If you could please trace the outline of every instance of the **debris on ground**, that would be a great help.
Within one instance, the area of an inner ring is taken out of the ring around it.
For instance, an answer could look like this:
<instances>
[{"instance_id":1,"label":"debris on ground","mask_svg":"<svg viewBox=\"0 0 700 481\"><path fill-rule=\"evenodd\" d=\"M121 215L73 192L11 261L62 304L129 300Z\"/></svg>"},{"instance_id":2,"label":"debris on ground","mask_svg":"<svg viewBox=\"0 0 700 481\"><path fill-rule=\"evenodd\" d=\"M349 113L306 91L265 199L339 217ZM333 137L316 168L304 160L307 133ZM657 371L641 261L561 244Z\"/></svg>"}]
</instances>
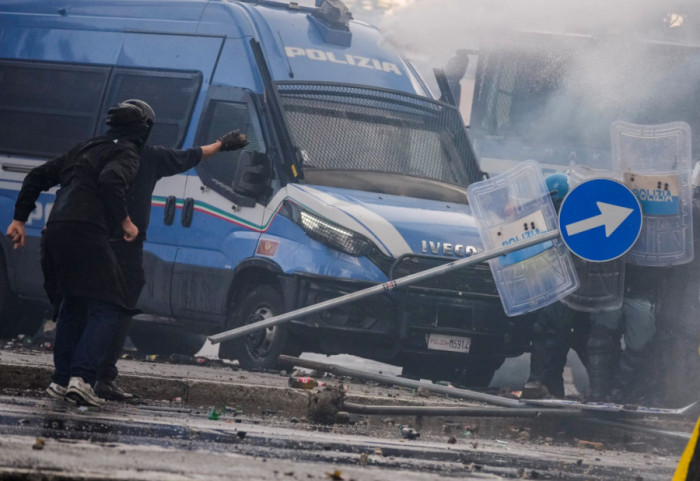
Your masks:
<instances>
[{"instance_id":1,"label":"debris on ground","mask_svg":"<svg viewBox=\"0 0 700 481\"><path fill-rule=\"evenodd\" d=\"M293 388L305 389L310 390L314 389L318 387L325 387L326 383L317 380L311 377L291 376L288 381L288 385Z\"/></svg>"},{"instance_id":2,"label":"debris on ground","mask_svg":"<svg viewBox=\"0 0 700 481\"><path fill-rule=\"evenodd\" d=\"M600 442L596 442L583 440L578 440L576 445L580 448L588 448L598 450L603 450L604 448L604 443Z\"/></svg>"},{"instance_id":3,"label":"debris on ground","mask_svg":"<svg viewBox=\"0 0 700 481\"><path fill-rule=\"evenodd\" d=\"M346 479L339 470L336 470L331 473L325 473L327 477L335 481L342 481Z\"/></svg>"},{"instance_id":4,"label":"debris on ground","mask_svg":"<svg viewBox=\"0 0 700 481\"><path fill-rule=\"evenodd\" d=\"M403 438L411 440L416 439L420 437L420 433L418 432L413 428L408 425L400 425L399 427L399 431L400 433Z\"/></svg>"},{"instance_id":5,"label":"debris on ground","mask_svg":"<svg viewBox=\"0 0 700 481\"><path fill-rule=\"evenodd\" d=\"M45 440L39 437L36 437L36 439L34 445L33 444L32 449L37 450L41 450L44 448L45 444Z\"/></svg>"},{"instance_id":6,"label":"debris on ground","mask_svg":"<svg viewBox=\"0 0 700 481\"><path fill-rule=\"evenodd\" d=\"M327 386L321 391L312 395L309 399L308 410L308 416L311 421L316 423L328 425L334 424L343 404L346 392L344 386L341 384L337 386Z\"/></svg>"},{"instance_id":7,"label":"debris on ground","mask_svg":"<svg viewBox=\"0 0 700 481\"><path fill-rule=\"evenodd\" d=\"M337 413L336 418L336 423L339 424L351 424L350 414L349 413L344 411L341 411Z\"/></svg>"},{"instance_id":8,"label":"debris on ground","mask_svg":"<svg viewBox=\"0 0 700 481\"><path fill-rule=\"evenodd\" d=\"M464 426L465 430L465 437L477 436L479 433L480 428L480 424L474 424L472 425L466 425Z\"/></svg>"}]
</instances>

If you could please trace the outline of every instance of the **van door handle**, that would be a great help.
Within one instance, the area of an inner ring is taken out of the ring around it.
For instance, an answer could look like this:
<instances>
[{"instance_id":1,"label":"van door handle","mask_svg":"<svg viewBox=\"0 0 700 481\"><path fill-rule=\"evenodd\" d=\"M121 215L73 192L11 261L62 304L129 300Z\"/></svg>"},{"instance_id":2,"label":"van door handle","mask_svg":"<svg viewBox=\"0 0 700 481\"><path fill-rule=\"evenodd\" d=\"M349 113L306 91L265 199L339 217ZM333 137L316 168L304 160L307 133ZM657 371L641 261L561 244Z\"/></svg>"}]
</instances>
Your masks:
<instances>
[{"instance_id":1,"label":"van door handle","mask_svg":"<svg viewBox=\"0 0 700 481\"><path fill-rule=\"evenodd\" d=\"M181 222L183 227L190 227L192 222L194 209L194 198L185 198L183 205Z\"/></svg>"},{"instance_id":2,"label":"van door handle","mask_svg":"<svg viewBox=\"0 0 700 481\"><path fill-rule=\"evenodd\" d=\"M176 196L168 196L165 203L164 212L164 225L172 225L174 221L176 209Z\"/></svg>"}]
</instances>

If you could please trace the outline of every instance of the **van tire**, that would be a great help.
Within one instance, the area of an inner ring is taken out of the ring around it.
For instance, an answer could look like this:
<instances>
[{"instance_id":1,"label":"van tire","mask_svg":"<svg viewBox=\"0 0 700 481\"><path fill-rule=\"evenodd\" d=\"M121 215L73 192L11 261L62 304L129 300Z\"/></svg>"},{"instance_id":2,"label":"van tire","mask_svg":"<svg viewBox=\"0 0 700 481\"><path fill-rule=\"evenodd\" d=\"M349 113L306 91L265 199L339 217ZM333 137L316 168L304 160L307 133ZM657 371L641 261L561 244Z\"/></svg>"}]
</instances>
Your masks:
<instances>
[{"instance_id":1,"label":"van tire","mask_svg":"<svg viewBox=\"0 0 700 481\"><path fill-rule=\"evenodd\" d=\"M11 289L6 263L2 254L0 254L0 338L10 338L14 337L22 331L22 325L23 317L19 305L19 301ZM34 334L33 332L28 334Z\"/></svg>"},{"instance_id":2,"label":"van tire","mask_svg":"<svg viewBox=\"0 0 700 481\"><path fill-rule=\"evenodd\" d=\"M278 369L278 356L283 352L288 334L287 327L282 324L273 327L228 341L222 342L219 351L219 357L238 361L241 367L245 369ZM276 316L285 312L283 297L277 289L270 285L260 285L246 292L240 303L229 310L229 320L227 328L231 329Z\"/></svg>"}]
</instances>

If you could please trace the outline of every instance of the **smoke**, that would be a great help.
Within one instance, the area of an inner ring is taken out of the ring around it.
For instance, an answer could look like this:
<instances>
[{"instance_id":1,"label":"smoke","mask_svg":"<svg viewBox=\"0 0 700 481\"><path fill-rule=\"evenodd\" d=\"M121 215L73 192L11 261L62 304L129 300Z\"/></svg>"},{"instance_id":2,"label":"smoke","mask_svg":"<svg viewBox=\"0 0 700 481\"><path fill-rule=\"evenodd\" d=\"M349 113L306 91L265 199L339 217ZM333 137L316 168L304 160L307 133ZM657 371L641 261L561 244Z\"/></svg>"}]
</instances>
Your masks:
<instances>
[{"instance_id":1,"label":"smoke","mask_svg":"<svg viewBox=\"0 0 700 481\"><path fill-rule=\"evenodd\" d=\"M388 40L407 56L421 72L433 91L438 92L432 69L446 66L457 50L466 49L481 53L497 45L512 58L499 57L500 70L490 72L491 77L481 79L482 84L474 85L477 55L470 55L469 69L463 81L461 110L464 118L475 129L490 129L489 134L499 134L500 128L511 128L509 134L540 143L536 149L513 146L518 152L507 153L505 145L499 145L499 158L509 157L513 159L533 158L541 162L563 166L574 160L600 168L609 168L610 126L614 120L653 124L682 120L700 126L700 114L693 111L693 99L700 93L692 80L700 78L700 56L693 51L671 50L649 45L648 39L687 43L695 35L693 31L700 10L690 3L643 0L535 0L528 2L513 0L414 0L404 6L391 9L381 20L380 27ZM477 102L494 101L493 118L470 119L473 92ZM530 32L528 42L514 36L513 32ZM695 145L700 147L699 127L694 130ZM477 152L482 147L477 137Z\"/></svg>"},{"instance_id":2,"label":"smoke","mask_svg":"<svg viewBox=\"0 0 700 481\"><path fill-rule=\"evenodd\" d=\"M693 129L694 161L700 157L700 38L697 33L700 7L691 2L660 2L656 0L536 0L525 2L515 0L416 0L388 12L379 25L388 40L413 61L429 82L432 78L432 68L445 66L458 49L471 49L480 52L477 60L483 64L475 84L462 86L462 92L474 91L474 102L483 108L471 120L471 131L484 169L493 173L513 165L503 161L495 170L482 159L537 160L553 169L564 170L571 160L595 168L611 168L610 124L617 119L646 125L685 120ZM650 271L649 276L666 276L662 295L643 288L639 294L662 306L657 311L657 335L650 348L656 353L645 358L647 364L626 380L633 390L632 402L661 403L678 406L695 399L700 378L697 349L700 337L697 263L693 263L689 274L678 267L663 274ZM471 55L467 77L475 78L476 55ZM471 99L461 110L467 123ZM680 293L670 302L663 303L675 292ZM531 32L517 37L512 32ZM696 240L700 230L695 226Z\"/></svg>"},{"instance_id":3,"label":"smoke","mask_svg":"<svg viewBox=\"0 0 700 481\"><path fill-rule=\"evenodd\" d=\"M668 15L674 11L674 3L654 0L567 0L535 0L527 2L512 0L415 0L403 7L397 7L389 11L379 26L386 33L389 40L412 58L424 60L429 58L444 62L458 48L477 48L482 38L506 31L521 30L563 33L577 33L600 34L604 33L627 34L640 33L673 21ZM687 8L678 3L677 12L684 12Z\"/></svg>"}]
</instances>

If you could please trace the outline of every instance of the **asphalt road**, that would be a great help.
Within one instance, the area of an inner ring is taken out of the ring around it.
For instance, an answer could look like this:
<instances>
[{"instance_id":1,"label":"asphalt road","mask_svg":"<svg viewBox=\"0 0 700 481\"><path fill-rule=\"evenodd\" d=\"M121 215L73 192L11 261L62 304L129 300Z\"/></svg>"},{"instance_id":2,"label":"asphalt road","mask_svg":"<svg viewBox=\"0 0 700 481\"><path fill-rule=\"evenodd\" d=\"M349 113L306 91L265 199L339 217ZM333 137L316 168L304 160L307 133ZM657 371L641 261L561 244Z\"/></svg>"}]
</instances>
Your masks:
<instances>
[{"instance_id":1,"label":"asphalt road","mask_svg":"<svg viewBox=\"0 0 700 481\"><path fill-rule=\"evenodd\" d=\"M667 456L593 449L563 444L494 439L475 435L466 438L462 432L454 444L447 443L445 434L426 431L420 439L403 439L391 423L372 428L366 423L328 427L294 422L276 415L253 416L222 412L218 419L212 419L206 410L151 402L137 406L110 403L103 409L83 409L63 403L35 397L0 396L0 479L64 479L103 480L128 479L136 480L223 479L268 480L336 479L355 480L503 479L640 480L668 480L673 472L675 460Z\"/></svg>"},{"instance_id":2,"label":"asphalt road","mask_svg":"<svg viewBox=\"0 0 700 481\"><path fill-rule=\"evenodd\" d=\"M337 479L372 480L481 479L670 480L685 443L683 437L653 434L652 429L689 432L694 422L688 419L648 419L641 432L598 425L588 420L557 418L490 418L431 416L343 415L337 423L329 426L312 423L307 415L312 391L289 388L287 372L261 373L239 370L228 364L210 361L205 365L138 359L120 361L122 385L144 396L140 404L108 403L104 409L80 409L65 403L48 400L42 393L51 372L51 352L35 348L14 345L0 351L0 479L129 479L144 480L215 479ZM353 379L317 376L318 380L336 387L341 381L347 388L347 401L368 405L466 406L474 403L419 391ZM404 439L398 428L405 423L421 434L417 439ZM209 419L212 407L219 413L218 419Z\"/></svg>"}]
</instances>

